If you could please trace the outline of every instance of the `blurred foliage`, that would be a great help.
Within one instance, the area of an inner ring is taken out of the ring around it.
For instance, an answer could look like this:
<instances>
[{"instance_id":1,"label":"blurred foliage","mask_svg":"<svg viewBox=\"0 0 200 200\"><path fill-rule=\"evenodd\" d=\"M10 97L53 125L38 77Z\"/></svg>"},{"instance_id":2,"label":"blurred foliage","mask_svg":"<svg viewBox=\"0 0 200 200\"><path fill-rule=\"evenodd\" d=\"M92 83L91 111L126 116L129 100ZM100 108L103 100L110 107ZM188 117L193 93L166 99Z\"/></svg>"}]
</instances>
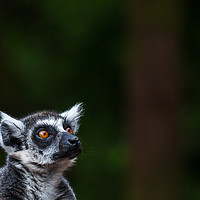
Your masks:
<instances>
[{"instance_id":1,"label":"blurred foliage","mask_svg":"<svg viewBox=\"0 0 200 200\"><path fill-rule=\"evenodd\" d=\"M200 2L196 0L186 1L184 20L185 27L184 31L182 44L185 50L184 53L183 66L184 64L183 77L184 81L183 102L182 106L183 110L181 119L182 123L182 135L184 135L183 139L182 148L182 152L183 160L182 167L184 174L184 183L185 183L183 188L184 192L184 199L195 200L200 199L200 194L199 190L200 184L200 128L199 124L200 116L200 81L199 77L200 71L199 64L200 66L200 58L199 60L200 52L200 16L199 14Z\"/></svg>"},{"instance_id":2,"label":"blurred foliage","mask_svg":"<svg viewBox=\"0 0 200 200\"><path fill-rule=\"evenodd\" d=\"M83 151L74 167L66 173L76 194L78 199L96 200L105 199L123 199L123 177L126 160L126 149L124 139L122 113L123 105L122 76L123 72L122 64L123 34L124 25L123 18L124 13L122 0L115 0L57 1L37 1L25 0L13 1L0 1L0 48L1 70L0 76L1 82L0 86L1 94L0 102L2 110L14 116L21 117L29 113L45 109L63 111L77 102L84 102L85 114L81 122L81 127L79 135L83 145ZM183 153L184 187L185 199L196 200L200 198L199 188L200 184L200 150L199 146L200 132L199 124L200 114L200 81L199 76L200 70L199 66L200 38L200 29L199 0L187 0L185 4L183 45L186 50L184 59L183 112L181 119L183 130ZM2 150L0 160L2 166L5 161L5 155Z\"/></svg>"}]
</instances>

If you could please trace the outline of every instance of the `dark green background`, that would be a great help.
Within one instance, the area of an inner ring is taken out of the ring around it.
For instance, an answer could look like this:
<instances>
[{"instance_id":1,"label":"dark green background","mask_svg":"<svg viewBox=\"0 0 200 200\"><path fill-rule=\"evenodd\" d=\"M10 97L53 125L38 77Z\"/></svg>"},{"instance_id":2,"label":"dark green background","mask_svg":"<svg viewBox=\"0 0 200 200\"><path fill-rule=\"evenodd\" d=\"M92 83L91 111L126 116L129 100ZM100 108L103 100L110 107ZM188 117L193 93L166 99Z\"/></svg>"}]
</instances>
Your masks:
<instances>
[{"instance_id":1,"label":"dark green background","mask_svg":"<svg viewBox=\"0 0 200 200\"><path fill-rule=\"evenodd\" d=\"M127 153L126 133L124 129L124 117L125 70L124 63L125 34L128 18L125 7L125 2L118 0L89 0L83 1L61 0L35 1L27 0L11 1L0 1L0 56L1 62L0 67L0 110L17 117L21 117L29 113L44 109L60 111L64 111L78 102L84 102L85 114L81 121L81 126L79 136L83 145L83 152L79 157L76 165L66 173L79 200L123 199L125 191L125 171L128 158ZM200 119L200 61L199 57L200 47L200 26L199 1L189 0L184 2L183 31L183 39L182 43L185 55L181 74L183 82L182 109L183 116L181 116L183 141L182 148L183 161L182 166L184 184L182 184L189 200L195 200L200 198L200 151L199 147L200 129L199 123ZM5 154L1 151L1 166L5 161Z\"/></svg>"}]
</instances>

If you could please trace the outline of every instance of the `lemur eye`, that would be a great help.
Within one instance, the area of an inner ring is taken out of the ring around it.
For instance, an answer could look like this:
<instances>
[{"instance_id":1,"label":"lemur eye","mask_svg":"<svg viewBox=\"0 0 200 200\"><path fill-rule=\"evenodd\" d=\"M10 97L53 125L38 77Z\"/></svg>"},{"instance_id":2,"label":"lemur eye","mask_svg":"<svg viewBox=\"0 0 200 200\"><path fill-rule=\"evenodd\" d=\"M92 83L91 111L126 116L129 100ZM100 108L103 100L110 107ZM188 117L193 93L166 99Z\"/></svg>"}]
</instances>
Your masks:
<instances>
[{"instance_id":1,"label":"lemur eye","mask_svg":"<svg viewBox=\"0 0 200 200\"><path fill-rule=\"evenodd\" d=\"M42 139L46 139L49 135L49 133L47 131L43 130L38 133L39 137L44 138Z\"/></svg>"},{"instance_id":2,"label":"lemur eye","mask_svg":"<svg viewBox=\"0 0 200 200\"><path fill-rule=\"evenodd\" d=\"M69 127L67 127L66 130L68 133L72 134L73 132L71 128Z\"/></svg>"}]
</instances>

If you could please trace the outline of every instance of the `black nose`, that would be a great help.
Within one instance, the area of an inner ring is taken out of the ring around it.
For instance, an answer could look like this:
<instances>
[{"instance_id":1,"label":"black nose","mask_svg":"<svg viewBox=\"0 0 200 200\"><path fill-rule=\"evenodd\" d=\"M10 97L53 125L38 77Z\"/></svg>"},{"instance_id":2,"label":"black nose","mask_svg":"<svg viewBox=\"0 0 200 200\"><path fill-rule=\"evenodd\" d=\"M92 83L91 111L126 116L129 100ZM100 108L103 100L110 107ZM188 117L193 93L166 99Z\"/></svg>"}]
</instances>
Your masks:
<instances>
[{"instance_id":1,"label":"black nose","mask_svg":"<svg viewBox=\"0 0 200 200\"><path fill-rule=\"evenodd\" d=\"M60 132L59 134L60 138L59 147L60 152L64 152L75 151L80 153L81 151L81 145L79 140L78 137L67 132Z\"/></svg>"},{"instance_id":2,"label":"black nose","mask_svg":"<svg viewBox=\"0 0 200 200\"><path fill-rule=\"evenodd\" d=\"M68 144L73 145L71 146L75 146L79 144L80 142L78 138L79 137L76 137L68 139Z\"/></svg>"},{"instance_id":3,"label":"black nose","mask_svg":"<svg viewBox=\"0 0 200 200\"><path fill-rule=\"evenodd\" d=\"M59 151L54 154L53 157L56 160L65 158L72 159L79 155L82 151L82 147L80 142L77 136L74 135L67 132L60 132L58 133L59 147Z\"/></svg>"},{"instance_id":4,"label":"black nose","mask_svg":"<svg viewBox=\"0 0 200 200\"><path fill-rule=\"evenodd\" d=\"M61 137L60 142L61 145L67 146L71 147L69 146L74 146L72 147L79 145L80 143L80 142L77 136L71 134L67 132L63 132L59 133Z\"/></svg>"}]
</instances>

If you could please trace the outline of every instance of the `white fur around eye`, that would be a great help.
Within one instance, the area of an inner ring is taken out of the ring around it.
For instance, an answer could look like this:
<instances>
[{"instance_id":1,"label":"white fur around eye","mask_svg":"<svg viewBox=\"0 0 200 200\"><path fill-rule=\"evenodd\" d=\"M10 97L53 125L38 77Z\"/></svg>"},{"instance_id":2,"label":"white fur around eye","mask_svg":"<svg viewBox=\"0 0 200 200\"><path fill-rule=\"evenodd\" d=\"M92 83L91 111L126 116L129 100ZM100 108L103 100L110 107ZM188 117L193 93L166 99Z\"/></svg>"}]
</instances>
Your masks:
<instances>
[{"instance_id":1,"label":"white fur around eye","mask_svg":"<svg viewBox=\"0 0 200 200\"><path fill-rule=\"evenodd\" d=\"M38 120L35 125L36 126L50 125L51 126L56 127L57 131L64 131L63 124L63 119L59 119L55 120L54 118L49 118L51 119Z\"/></svg>"}]
</instances>

